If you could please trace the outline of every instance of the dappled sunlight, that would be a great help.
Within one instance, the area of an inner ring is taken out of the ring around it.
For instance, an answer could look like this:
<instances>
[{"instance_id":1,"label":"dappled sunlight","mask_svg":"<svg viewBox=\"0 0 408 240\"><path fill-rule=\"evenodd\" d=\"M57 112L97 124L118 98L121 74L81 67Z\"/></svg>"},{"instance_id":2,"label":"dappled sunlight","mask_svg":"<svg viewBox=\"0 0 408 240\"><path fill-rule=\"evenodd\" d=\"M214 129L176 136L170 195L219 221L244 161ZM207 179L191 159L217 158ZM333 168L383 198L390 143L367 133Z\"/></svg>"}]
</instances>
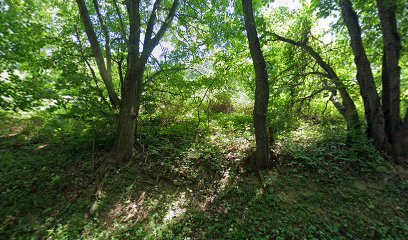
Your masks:
<instances>
[{"instance_id":1,"label":"dappled sunlight","mask_svg":"<svg viewBox=\"0 0 408 240\"><path fill-rule=\"evenodd\" d=\"M123 217L123 221L126 222L130 221L135 222L137 222L144 219L148 216L148 210L146 209L145 202L146 197L147 193L146 192L142 192L139 197L139 198L134 200L128 199L126 201L122 202L118 202L109 213L109 218L113 220L114 219L118 219L119 217Z\"/></svg>"},{"instance_id":2,"label":"dappled sunlight","mask_svg":"<svg viewBox=\"0 0 408 240\"><path fill-rule=\"evenodd\" d=\"M230 169L227 169L223 174L222 179L220 181L220 185L218 189L218 191L222 191L226 189L228 182L229 184L230 176Z\"/></svg>"},{"instance_id":3,"label":"dappled sunlight","mask_svg":"<svg viewBox=\"0 0 408 240\"><path fill-rule=\"evenodd\" d=\"M219 180L214 181L211 183L212 189L208 189L209 193L205 196L203 200L199 201L198 205L201 211L206 211L209 205L211 204L216 200L218 193L225 191L232 184L231 177L231 168L227 168L224 172L222 176Z\"/></svg>"},{"instance_id":4,"label":"dappled sunlight","mask_svg":"<svg viewBox=\"0 0 408 240\"><path fill-rule=\"evenodd\" d=\"M285 0L257 1L208 0L204 1L163 0L78 0L74 1L0 0L1 31L0 59L0 239L42 239L53 240L88 239L139 240L189 239L408 239L408 178L408 113L407 56L408 18L402 13L406 0L351 1Z\"/></svg>"},{"instance_id":5,"label":"dappled sunlight","mask_svg":"<svg viewBox=\"0 0 408 240\"><path fill-rule=\"evenodd\" d=\"M188 201L187 199L186 192L181 192L176 201L172 202L169 207L163 219L164 222L167 222L175 218L180 216L187 211L186 206Z\"/></svg>"}]
</instances>

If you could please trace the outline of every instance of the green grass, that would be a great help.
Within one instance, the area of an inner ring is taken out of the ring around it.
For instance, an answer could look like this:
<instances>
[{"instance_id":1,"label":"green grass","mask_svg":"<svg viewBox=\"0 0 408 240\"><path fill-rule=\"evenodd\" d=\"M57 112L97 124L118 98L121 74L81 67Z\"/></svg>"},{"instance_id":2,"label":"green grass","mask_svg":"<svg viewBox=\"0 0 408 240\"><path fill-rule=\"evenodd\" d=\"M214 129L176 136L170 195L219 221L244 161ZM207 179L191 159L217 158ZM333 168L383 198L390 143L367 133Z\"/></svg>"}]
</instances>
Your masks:
<instances>
[{"instance_id":1,"label":"green grass","mask_svg":"<svg viewBox=\"0 0 408 240\"><path fill-rule=\"evenodd\" d=\"M406 167L388 163L366 141L348 145L344 141L344 132L339 128L334 129L305 124L295 131L281 134L276 142L277 166L273 169L258 173L246 172L243 159L253 150L253 139L250 118L236 114L226 115L219 114L199 129L190 121L163 124L157 120L142 120L140 128L138 154L134 160L119 166L110 164L108 151L112 142L111 134L104 134L105 128L92 126L103 122L85 123L78 120L45 117L21 118L4 115L0 119L5 127L0 130L0 239L204 239L408 239L408 171Z\"/></svg>"}]
</instances>

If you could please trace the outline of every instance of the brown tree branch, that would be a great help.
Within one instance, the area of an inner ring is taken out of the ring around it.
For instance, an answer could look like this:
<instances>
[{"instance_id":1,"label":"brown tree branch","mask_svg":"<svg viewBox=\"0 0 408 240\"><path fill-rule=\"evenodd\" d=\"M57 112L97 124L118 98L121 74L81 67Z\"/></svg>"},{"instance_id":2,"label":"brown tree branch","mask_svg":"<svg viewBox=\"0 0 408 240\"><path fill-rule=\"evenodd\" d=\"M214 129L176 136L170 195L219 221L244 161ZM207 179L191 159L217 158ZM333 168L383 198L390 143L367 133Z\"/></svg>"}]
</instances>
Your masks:
<instances>
[{"instance_id":1,"label":"brown tree branch","mask_svg":"<svg viewBox=\"0 0 408 240\"><path fill-rule=\"evenodd\" d=\"M87 58L84 52L82 41L81 41L79 33L77 26L74 26L76 35L79 45L80 53L82 58L86 64L91 73L93 81L94 81L97 91L102 100L106 105L110 106L111 105L107 102L103 93L103 91L99 86L99 82L98 84L99 79L98 79L96 74L90 63Z\"/></svg>"},{"instance_id":2,"label":"brown tree branch","mask_svg":"<svg viewBox=\"0 0 408 240\"><path fill-rule=\"evenodd\" d=\"M111 79L112 77L112 57L111 52L110 41L109 32L107 27L104 22L103 17L101 14L98 1L97 0L93 0L94 7L98 18L99 23L102 29L103 34L105 39L105 47L106 61L106 65L107 71L110 76Z\"/></svg>"},{"instance_id":3,"label":"brown tree branch","mask_svg":"<svg viewBox=\"0 0 408 240\"><path fill-rule=\"evenodd\" d=\"M134 65L139 58L139 45L141 32L140 9L139 11L140 4L140 0L127 0L127 5L126 3L130 24L130 28L128 52L128 64L129 64L128 68L131 68L131 65Z\"/></svg>"},{"instance_id":4,"label":"brown tree branch","mask_svg":"<svg viewBox=\"0 0 408 240\"><path fill-rule=\"evenodd\" d=\"M153 35L154 27L156 23L157 10L162 0L155 0L155 2L154 2L151 14L146 26L145 37L144 42L144 46L147 46L149 41L151 41L152 35Z\"/></svg>"},{"instance_id":5,"label":"brown tree branch","mask_svg":"<svg viewBox=\"0 0 408 240\"><path fill-rule=\"evenodd\" d=\"M341 107L335 98L331 98L331 100L335 106L345 119L348 125L348 129L355 131L360 131L360 122L357 110L355 104L353 100L349 94L346 87L340 79L337 74L334 70L312 47L307 44L307 41L298 42L281 36L275 33L270 33L277 40L288 43L292 45L297 46L305 50L309 55L313 57L318 65L324 70L325 70L326 74L321 75L331 80L336 87L340 94L343 102Z\"/></svg>"},{"instance_id":6,"label":"brown tree branch","mask_svg":"<svg viewBox=\"0 0 408 240\"><path fill-rule=\"evenodd\" d=\"M91 21L87 7L84 0L76 0L79 10L82 21L84 25L87 36L90 43L93 54L103 81L107 89L110 101L113 107L119 106L120 100L117 94L114 89L114 85L110 74L108 74L102 52L100 48L98 40Z\"/></svg>"}]
</instances>

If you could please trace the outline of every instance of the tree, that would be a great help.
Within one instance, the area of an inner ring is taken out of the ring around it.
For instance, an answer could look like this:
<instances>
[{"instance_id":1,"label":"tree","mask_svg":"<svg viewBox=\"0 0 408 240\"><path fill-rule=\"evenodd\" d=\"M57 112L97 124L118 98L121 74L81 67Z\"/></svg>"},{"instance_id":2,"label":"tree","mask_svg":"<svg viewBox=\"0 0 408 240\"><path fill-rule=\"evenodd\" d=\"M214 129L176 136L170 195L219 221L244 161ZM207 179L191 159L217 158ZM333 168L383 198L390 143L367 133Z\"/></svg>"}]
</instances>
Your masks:
<instances>
[{"instance_id":1,"label":"tree","mask_svg":"<svg viewBox=\"0 0 408 240\"><path fill-rule=\"evenodd\" d=\"M256 25L253 13L252 0L242 0L242 4L249 47L254 66L256 79L255 102L253 116L254 114L254 121L256 144L256 149L255 164L258 169L266 168L270 163L269 145L267 123L267 113L269 98L269 80L265 60L261 48L256 27Z\"/></svg>"},{"instance_id":2,"label":"tree","mask_svg":"<svg viewBox=\"0 0 408 240\"><path fill-rule=\"evenodd\" d=\"M400 56L401 44L397 27L396 13L397 9L397 2L389 0L377 0L377 6L379 14L382 31L383 46L382 69L382 102L377 90L371 65L366 53L362 38L362 32L359 21L359 18L350 0L340 0L340 6L344 23L347 27L350 38L355 64L357 68L357 80L360 87L360 93L363 99L365 113L367 124L367 133L369 138L372 138L377 148L386 152L391 155L402 157L408 157L408 118L401 122L400 109L400 68L398 65Z\"/></svg>"},{"instance_id":3,"label":"tree","mask_svg":"<svg viewBox=\"0 0 408 240\"><path fill-rule=\"evenodd\" d=\"M325 61L321 55L307 43L307 38L302 41L297 41L283 37L277 34L273 33L275 39L301 48L309 54L316 62L324 72L313 72L313 74L320 75L328 79L333 83L335 87L335 91L330 98L330 100L339 112L343 117L347 124L348 136L350 140L360 133L361 127L357 109L354 102L352 98L348 92L346 87L331 65ZM338 102L335 96L336 89L340 94L343 103ZM321 90L327 90L331 91L333 90L324 83L325 87Z\"/></svg>"},{"instance_id":4,"label":"tree","mask_svg":"<svg viewBox=\"0 0 408 240\"><path fill-rule=\"evenodd\" d=\"M102 30L102 34L104 39L105 57L100 46L102 45L96 34L85 0L77 0L78 9L89 41L91 46L93 55L102 79L107 90L112 107L119 108L119 115L117 121L117 132L116 141L113 150L116 159L123 160L130 157L133 153L135 138L136 127L144 84L143 80L147 62L153 50L157 46L171 24L176 14L177 9L179 5L179 0L174 0L162 21L161 25L157 24L160 17L164 15L164 2L160 0L155 0L147 19L144 32L143 48L140 47L143 23L141 13L146 14L140 0L126 0L126 6L130 33L126 34L125 23L117 3L113 1L117 19L120 24L120 30L121 38L127 43L127 66L125 76L121 79L120 96L115 90L112 78L112 53L110 45L112 40L105 21L99 9L99 2L95 0L93 2L99 25ZM119 73L122 66L119 63Z\"/></svg>"}]
</instances>

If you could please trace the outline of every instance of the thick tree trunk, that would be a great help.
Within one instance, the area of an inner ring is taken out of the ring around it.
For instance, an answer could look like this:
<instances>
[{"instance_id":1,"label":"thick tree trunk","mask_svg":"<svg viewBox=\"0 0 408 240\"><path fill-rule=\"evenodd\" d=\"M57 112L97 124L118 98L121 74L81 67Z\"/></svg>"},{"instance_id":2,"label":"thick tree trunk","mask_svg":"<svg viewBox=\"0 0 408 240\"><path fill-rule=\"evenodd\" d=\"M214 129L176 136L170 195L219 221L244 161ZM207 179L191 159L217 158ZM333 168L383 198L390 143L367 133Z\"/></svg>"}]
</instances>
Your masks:
<instances>
[{"instance_id":1,"label":"thick tree trunk","mask_svg":"<svg viewBox=\"0 0 408 240\"><path fill-rule=\"evenodd\" d=\"M403 161L408 162L408 121L405 121L404 123L399 129L397 133L393 135L392 140L392 148L394 156L398 158L403 159Z\"/></svg>"},{"instance_id":2,"label":"thick tree trunk","mask_svg":"<svg viewBox=\"0 0 408 240\"><path fill-rule=\"evenodd\" d=\"M256 153L255 164L258 169L267 168L270 164L270 152L268 140L267 117L267 111L269 99L269 82L266 64L260 45L253 14L252 0L242 0L247 36L256 76L256 90L255 95L254 118L256 145Z\"/></svg>"},{"instance_id":3,"label":"thick tree trunk","mask_svg":"<svg viewBox=\"0 0 408 240\"><path fill-rule=\"evenodd\" d=\"M398 130L401 124L400 109L400 67L398 66L400 55L401 43L397 28L396 13L396 3L392 0L377 0L377 5L381 23L384 44L383 53L382 86L383 87L382 100L383 109L385 117L385 130L389 136L393 136Z\"/></svg>"},{"instance_id":4,"label":"thick tree trunk","mask_svg":"<svg viewBox=\"0 0 408 240\"><path fill-rule=\"evenodd\" d=\"M135 141L135 137L136 123L138 115L138 110L136 105L136 101L126 101L121 104L120 111L117 122L117 135L115 144L113 150L114 158L120 161L124 161L129 158L133 156L133 150ZM136 97L134 96L128 96L129 99Z\"/></svg>"},{"instance_id":5,"label":"thick tree trunk","mask_svg":"<svg viewBox=\"0 0 408 240\"><path fill-rule=\"evenodd\" d=\"M382 81L383 92L382 95L382 102L385 119L385 130L389 137L392 148L389 153L398 158L404 158L408 161L408 119L405 119L403 124L401 124L400 101L400 77L401 71L399 65L401 46L401 42L397 27L396 15L397 7L395 0L377 0L377 4L382 30L383 40L384 48L383 46Z\"/></svg>"},{"instance_id":6,"label":"thick tree trunk","mask_svg":"<svg viewBox=\"0 0 408 240\"><path fill-rule=\"evenodd\" d=\"M121 105L117 123L117 135L116 140L113 151L114 156L117 160L122 161L127 159L133 156L134 146L136 133L137 121L139 115L140 103L142 92L142 88L144 68L139 66L137 69L129 69L124 82L125 84L122 94L122 98L123 100Z\"/></svg>"},{"instance_id":7,"label":"thick tree trunk","mask_svg":"<svg viewBox=\"0 0 408 240\"><path fill-rule=\"evenodd\" d=\"M379 96L376 87L370 64L363 45L361 35L361 30L356 12L354 10L350 0L341 0L340 5L344 22L348 30L351 40L351 45L354 55L354 59L357 69L357 78L360 88L360 93L363 99L365 113L367 124L367 131L368 137L373 139L376 147L382 150L388 149L388 137L384 129L384 116Z\"/></svg>"},{"instance_id":8,"label":"thick tree trunk","mask_svg":"<svg viewBox=\"0 0 408 240\"><path fill-rule=\"evenodd\" d=\"M117 137L113 151L117 160L125 160L133 155L133 151L137 127L137 122L143 89L143 76L147 61L154 48L155 48L166 32L175 16L179 4L179 0L174 0L171 8L165 20L159 28L155 36L153 36L154 30L156 26L156 16L161 0L155 0L151 14L146 26L145 37L143 47L143 51L139 53L140 35L141 37L140 26L141 22L140 15L140 0L131 0L127 2L127 7L130 23L130 28L128 56L128 67L122 88L122 102L118 119L118 124Z\"/></svg>"}]
</instances>

